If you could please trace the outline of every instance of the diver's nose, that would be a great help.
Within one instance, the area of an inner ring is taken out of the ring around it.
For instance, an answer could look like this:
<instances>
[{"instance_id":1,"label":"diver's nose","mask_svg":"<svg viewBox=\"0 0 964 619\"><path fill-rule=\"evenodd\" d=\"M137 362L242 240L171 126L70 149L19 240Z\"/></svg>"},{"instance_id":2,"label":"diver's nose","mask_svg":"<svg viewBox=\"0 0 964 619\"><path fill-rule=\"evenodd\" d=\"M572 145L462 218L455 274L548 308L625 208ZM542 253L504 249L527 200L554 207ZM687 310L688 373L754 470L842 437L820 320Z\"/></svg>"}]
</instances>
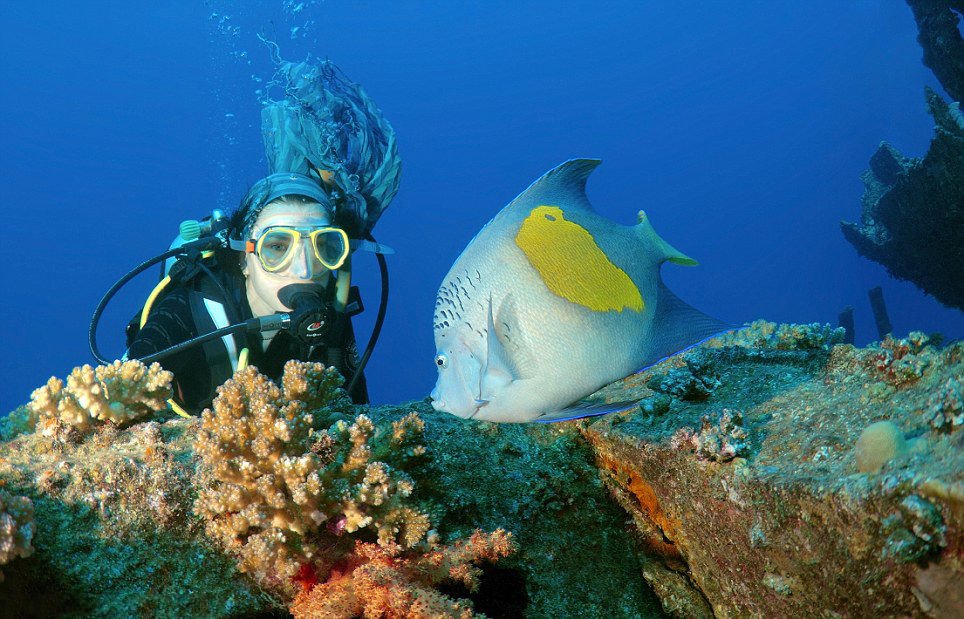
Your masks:
<instances>
[{"instance_id":1,"label":"diver's nose","mask_svg":"<svg viewBox=\"0 0 964 619\"><path fill-rule=\"evenodd\" d=\"M314 272L314 263L312 253L306 246L303 245L293 259L290 269L291 274L299 279L309 280L313 278Z\"/></svg>"}]
</instances>

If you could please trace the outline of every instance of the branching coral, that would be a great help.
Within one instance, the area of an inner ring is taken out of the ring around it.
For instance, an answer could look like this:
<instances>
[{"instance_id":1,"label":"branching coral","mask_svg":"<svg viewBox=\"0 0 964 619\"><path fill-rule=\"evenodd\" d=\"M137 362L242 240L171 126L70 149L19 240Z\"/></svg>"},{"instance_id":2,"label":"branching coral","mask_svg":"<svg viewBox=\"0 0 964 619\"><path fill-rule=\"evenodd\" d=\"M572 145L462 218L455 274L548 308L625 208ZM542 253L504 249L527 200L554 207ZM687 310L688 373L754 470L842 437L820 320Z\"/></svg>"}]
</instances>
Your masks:
<instances>
[{"instance_id":1,"label":"branching coral","mask_svg":"<svg viewBox=\"0 0 964 619\"><path fill-rule=\"evenodd\" d=\"M28 407L31 416L45 434L55 433L61 422L83 432L92 428L95 420L109 421L119 424L136 419L165 408L166 402L172 395L171 382L174 375L154 362L149 368L137 360L123 362L119 361L94 368L89 365L75 368L68 376L66 388L63 381L51 376L46 385L33 391Z\"/></svg>"},{"instance_id":2,"label":"branching coral","mask_svg":"<svg viewBox=\"0 0 964 619\"><path fill-rule=\"evenodd\" d=\"M33 551L31 542L34 534L33 505L29 498L15 495L0 489L0 565L4 564L17 557L29 557ZM0 581L4 580L3 575L0 571Z\"/></svg>"},{"instance_id":3,"label":"branching coral","mask_svg":"<svg viewBox=\"0 0 964 619\"><path fill-rule=\"evenodd\" d=\"M496 560L509 555L515 549L511 534L499 529L488 535L478 530L467 540L460 540L448 546L440 546L434 533L417 548L407 551L397 544L375 544L358 542L341 569L334 571L328 581L300 594L290 609L297 619L344 619L361 618L434 619L449 617L466 618L475 616L469 603L452 599L435 590L434 586L445 581L457 581L472 591L477 590L480 571L473 563Z\"/></svg>"},{"instance_id":4,"label":"branching coral","mask_svg":"<svg viewBox=\"0 0 964 619\"><path fill-rule=\"evenodd\" d=\"M337 372L318 363L287 362L280 388L252 367L239 371L220 388L212 410L204 411L195 450L201 461L199 480L200 492L194 510L206 520L208 533L241 558L241 568L266 584L287 588L302 566L309 563L324 572L350 549L352 541L344 534L370 530L384 546L396 543L407 549L423 538L429 527L428 518L404 502L414 488L408 475L374 458L396 450L402 460L424 455L424 448L416 444L424 425L414 413L393 425L392 431L379 434L369 418L361 414L350 424L340 420L327 430L321 429L328 417L322 407L343 406L346 401Z\"/></svg>"}]
</instances>

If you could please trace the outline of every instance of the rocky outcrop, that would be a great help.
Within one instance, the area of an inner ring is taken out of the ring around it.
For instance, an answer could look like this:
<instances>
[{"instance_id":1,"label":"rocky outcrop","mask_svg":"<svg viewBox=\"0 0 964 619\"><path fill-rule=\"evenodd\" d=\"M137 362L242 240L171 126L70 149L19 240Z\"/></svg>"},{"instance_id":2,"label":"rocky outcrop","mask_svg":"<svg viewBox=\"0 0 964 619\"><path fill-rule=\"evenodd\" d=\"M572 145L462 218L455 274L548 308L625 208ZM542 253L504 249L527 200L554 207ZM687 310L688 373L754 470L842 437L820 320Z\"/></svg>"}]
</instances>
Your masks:
<instances>
[{"instance_id":1,"label":"rocky outcrop","mask_svg":"<svg viewBox=\"0 0 964 619\"><path fill-rule=\"evenodd\" d=\"M964 372L964 344L938 350L921 334L861 350L848 345L810 347L810 351L761 344L750 329L715 348L702 349L607 388L600 395L614 399L643 398L640 411L602 418L584 428L613 497L630 513L647 559L644 575L671 614L679 616L964 616L964 599L958 586L964 574L964 449L964 436L955 425L934 425L930 409L939 405L941 420L952 419L962 406L956 391L947 398L934 396ZM702 400L673 395L671 402L653 407L646 403L666 397L659 388L677 368L698 367L715 378L712 393ZM860 459L880 468L861 473Z\"/></svg>"}]
</instances>

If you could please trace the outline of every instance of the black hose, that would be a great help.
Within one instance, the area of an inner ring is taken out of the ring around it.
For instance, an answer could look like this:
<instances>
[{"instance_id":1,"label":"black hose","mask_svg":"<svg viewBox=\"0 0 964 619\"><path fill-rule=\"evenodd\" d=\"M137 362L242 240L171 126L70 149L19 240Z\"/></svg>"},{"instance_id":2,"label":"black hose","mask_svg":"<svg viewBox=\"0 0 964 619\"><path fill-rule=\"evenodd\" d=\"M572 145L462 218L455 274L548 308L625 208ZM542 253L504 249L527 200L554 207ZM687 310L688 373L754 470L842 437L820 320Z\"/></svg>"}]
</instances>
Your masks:
<instances>
[{"instance_id":1,"label":"black hose","mask_svg":"<svg viewBox=\"0 0 964 619\"><path fill-rule=\"evenodd\" d=\"M258 319L254 318L243 322L221 328L185 341L153 354L138 358L143 364L148 364L170 355L177 353L186 348L228 335L240 330L257 329Z\"/></svg>"},{"instance_id":2,"label":"black hose","mask_svg":"<svg viewBox=\"0 0 964 619\"><path fill-rule=\"evenodd\" d=\"M136 276L154 264L161 262L173 256L186 253L195 248L200 249L205 248L213 243L219 243L219 239L203 238L169 250L140 264L126 274L114 284L102 298L95 310L90 323L88 338L90 350L96 361L101 364L108 364L112 362L101 355L96 343L96 333L101 315L109 302L119 289Z\"/></svg>"},{"instance_id":3,"label":"black hose","mask_svg":"<svg viewBox=\"0 0 964 619\"><path fill-rule=\"evenodd\" d=\"M389 283L387 263L383 254L377 252L376 257L378 262L382 285L379 309L368 344L363 355L360 360L353 376L346 389L347 394L351 394L354 387L362 375L363 370L370 358L380 333L384 320L386 312L389 294ZM375 242L371 234L367 234L365 239Z\"/></svg>"},{"instance_id":4,"label":"black hose","mask_svg":"<svg viewBox=\"0 0 964 619\"><path fill-rule=\"evenodd\" d=\"M101 315L109 302L119 289L136 276L154 264L185 251L179 247L163 253L142 263L130 271L115 283L102 298L95 310L90 323L88 338L90 350L94 358L101 364L109 364L111 361L104 358L100 353L96 343L96 332Z\"/></svg>"}]
</instances>

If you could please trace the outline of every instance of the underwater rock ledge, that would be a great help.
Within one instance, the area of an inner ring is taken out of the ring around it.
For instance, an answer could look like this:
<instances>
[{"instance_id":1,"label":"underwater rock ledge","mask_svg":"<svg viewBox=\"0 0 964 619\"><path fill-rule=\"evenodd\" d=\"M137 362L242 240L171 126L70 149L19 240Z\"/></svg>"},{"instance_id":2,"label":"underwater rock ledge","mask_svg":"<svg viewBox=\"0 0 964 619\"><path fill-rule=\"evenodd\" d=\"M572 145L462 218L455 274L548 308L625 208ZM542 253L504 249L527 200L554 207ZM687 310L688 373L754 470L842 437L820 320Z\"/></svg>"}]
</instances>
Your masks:
<instances>
[{"instance_id":1,"label":"underwater rock ledge","mask_svg":"<svg viewBox=\"0 0 964 619\"><path fill-rule=\"evenodd\" d=\"M754 330L773 331L773 326L757 322L752 329L722 339L600 392L608 398L645 397L640 411L596 420L584 429L613 497L631 514L648 559L644 574L669 613L680 616L964 616L962 522L964 518L964 407L964 343L937 349L920 333L903 340L889 340L865 349L754 335ZM714 387L707 398L661 400L665 376L679 370L698 378L711 376Z\"/></svg>"}]
</instances>

